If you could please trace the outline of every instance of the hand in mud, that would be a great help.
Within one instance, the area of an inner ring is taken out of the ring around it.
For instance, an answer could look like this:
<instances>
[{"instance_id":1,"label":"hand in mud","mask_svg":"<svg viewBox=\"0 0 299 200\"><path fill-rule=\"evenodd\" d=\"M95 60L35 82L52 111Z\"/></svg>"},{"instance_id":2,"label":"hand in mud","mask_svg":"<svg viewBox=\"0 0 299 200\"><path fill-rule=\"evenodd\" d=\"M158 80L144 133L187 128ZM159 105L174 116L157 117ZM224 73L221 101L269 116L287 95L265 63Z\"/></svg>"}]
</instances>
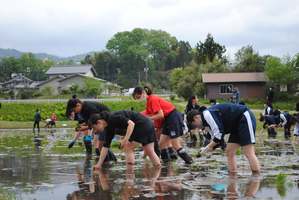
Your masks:
<instances>
[{"instance_id":1,"label":"hand in mud","mask_svg":"<svg viewBox=\"0 0 299 200\"><path fill-rule=\"evenodd\" d=\"M220 143L219 143L215 146L213 147L213 151L214 150L220 147L222 150L225 150L226 146L226 144L224 140L225 139L221 139Z\"/></svg>"},{"instance_id":2,"label":"hand in mud","mask_svg":"<svg viewBox=\"0 0 299 200\"><path fill-rule=\"evenodd\" d=\"M95 164L93 168L95 169L93 170L101 170L102 169L102 165L97 164L96 165Z\"/></svg>"},{"instance_id":3,"label":"hand in mud","mask_svg":"<svg viewBox=\"0 0 299 200\"><path fill-rule=\"evenodd\" d=\"M208 153L212 151L209 147L209 145L205 146L207 147L202 147L200 150L200 154L203 155Z\"/></svg>"},{"instance_id":4,"label":"hand in mud","mask_svg":"<svg viewBox=\"0 0 299 200\"><path fill-rule=\"evenodd\" d=\"M274 124L267 127L271 128L276 128L276 125Z\"/></svg>"},{"instance_id":5,"label":"hand in mud","mask_svg":"<svg viewBox=\"0 0 299 200\"><path fill-rule=\"evenodd\" d=\"M123 148L129 145L129 141L128 140L124 138L124 140L123 138L120 142L120 148Z\"/></svg>"}]
</instances>

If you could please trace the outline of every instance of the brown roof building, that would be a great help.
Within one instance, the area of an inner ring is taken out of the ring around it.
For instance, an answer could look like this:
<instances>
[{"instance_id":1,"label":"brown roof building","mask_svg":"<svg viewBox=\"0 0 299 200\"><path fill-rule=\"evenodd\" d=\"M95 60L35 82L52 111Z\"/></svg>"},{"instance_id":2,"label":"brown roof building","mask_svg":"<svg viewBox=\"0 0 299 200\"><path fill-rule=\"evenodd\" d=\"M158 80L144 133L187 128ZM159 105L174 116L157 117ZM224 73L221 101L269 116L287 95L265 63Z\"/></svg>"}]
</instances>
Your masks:
<instances>
[{"instance_id":1,"label":"brown roof building","mask_svg":"<svg viewBox=\"0 0 299 200\"><path fill-rule=\"evenodd\" d=\"M237 88L240 93L240 97L243 99L261 98L265 98L266 88L267 77L266 77L265 73L258 72L258 73L253 72L251 73L206 73L202 74L202 80L206 87L206 98L211 99L219 99L217 98L226 99L230 99L232 95L233 90Z\"/></svg>"}]
</instances>

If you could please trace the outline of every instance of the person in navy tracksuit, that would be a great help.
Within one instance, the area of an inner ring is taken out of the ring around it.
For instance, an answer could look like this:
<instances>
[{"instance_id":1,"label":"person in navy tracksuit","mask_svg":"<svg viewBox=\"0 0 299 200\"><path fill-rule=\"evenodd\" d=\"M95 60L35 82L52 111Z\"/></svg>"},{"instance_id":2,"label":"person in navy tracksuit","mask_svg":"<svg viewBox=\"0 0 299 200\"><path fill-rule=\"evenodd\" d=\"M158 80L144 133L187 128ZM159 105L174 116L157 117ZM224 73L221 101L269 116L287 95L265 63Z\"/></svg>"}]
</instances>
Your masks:
<instances>
[{"instance_id":1,"label":"person in navy tracksuit","mask_svg":"<svg viewBox=\"0 0 299 200\"><path fill-rule=\"evenodd\" d=\"M277 110L276 109L273 113L273 115L261 115L260 117L260 121L264 121L265 124L268 125L268 128L272 128L273 129L279 127L283 127L284 129L284 133L285 139L289 139L291 136L291 132L290 130L293 123L294 125L294 120L292 115L291 115L287 112L281 112Z\"/></svg>"},{"instance_id":2,"label":"person in navy tracksuit","mask_svg":"<svg viewBox=\"0 0 299 200\"><path fill-rule=\"evenodd\" d=\"M273 106L268 104L265 104L264 107L264 115L273 115L274 109L273 111Z\"/></svg>"},{"instance_id":3,"label":"person in navy tracksuit","mask_svg":"<svg viewBox=\"0 0 299 200\"><path fill-rule=\"evenodd\" d=\"M275 129L277 122L279 125L279 119L276 116L272 115L266 115L260 114L260 116L259 120L262 122L264 122L263 126L264 130L267 126L268 138L276 138L277 133ZM278 119L278 123L277 120L277 118Z\"/></svg>"},{"instance_id":4,"label":"person in navy tracksuit","mask_svg":"<svg viewBox=\"0 0 299 200\"><path fill-rule=\"evenodd\" d=\"M254 116L252 112L244 105L236 104L218 104L211 107L201 112L196 111L192 111L188 113L187 120L195 126L202 129L207 127L211 129L212 137L213 138L209 144L206 147L202 148L201 153L206 153L212 151L215 147L221 143L225 134L230 134L228 141L227 148L228 168L230 173L234 174L237 171L236 154L237 149L241 146L245 155L249 162L251 169L253 173L260 173L260 165L255 153L255 147L254 149L255 139L256 121Z\"/></svg>"},{"instance_id":5,"label":"person in navy tracksuit","mask_svg":"<svg viewBox=\"0 0 299 200\"><path fill-rule=\"evenodd\" d=\"M276 116L279 118L279 125L284 128L284 135L285 139L289 139L291 136L291 130L290 130L293 123L292 116L287 112L280 112L282 113L278 113L280 114Z\"/></svg>"},{"instance_id":6,"label":"person in navy tracksuit","mask_svg":"<svg viewBox=\"0 0 299 200\"><path fill-rule=\"evenodd\" d=\"M295 137L299 137L299 101L296 105L296 111L298 112L293 115L294 116L295 124L294 131L294 135Z\"/></svg>"}]
</instances>

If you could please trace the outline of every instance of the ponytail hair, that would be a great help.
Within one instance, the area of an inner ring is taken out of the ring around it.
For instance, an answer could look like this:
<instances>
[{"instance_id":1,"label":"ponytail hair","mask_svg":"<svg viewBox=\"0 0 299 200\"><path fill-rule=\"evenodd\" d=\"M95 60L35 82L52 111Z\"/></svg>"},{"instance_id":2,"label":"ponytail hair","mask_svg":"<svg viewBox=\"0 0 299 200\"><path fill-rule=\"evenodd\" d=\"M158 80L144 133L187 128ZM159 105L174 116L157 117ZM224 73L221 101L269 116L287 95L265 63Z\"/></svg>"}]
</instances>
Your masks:
<instances>
[{"instance_id":1,"label":"ponytail hair","mask_svg":"<svg viewBox=\"0 0 299 200\"><path fill-rule=\"evenodd\" d=\"M135 97L136 95L140 95L144 92L143 91L148 95L151 95L153 93L151 88L149 87L151 86L147 86L141 87L139 86L133 89L135 90L133 91L132 96Z\"/></svg>"},{"instance_id":2,"label":"ponytail hair","mask_svg":"<svg viewBox=\"0 0 299 200\"><path fill-rule=\"evenodd\" d=\"M144 91L145 91L147 95L151 95L153 93L152 89L148 86L144 86Z\"/></svg>"}]
</instances>

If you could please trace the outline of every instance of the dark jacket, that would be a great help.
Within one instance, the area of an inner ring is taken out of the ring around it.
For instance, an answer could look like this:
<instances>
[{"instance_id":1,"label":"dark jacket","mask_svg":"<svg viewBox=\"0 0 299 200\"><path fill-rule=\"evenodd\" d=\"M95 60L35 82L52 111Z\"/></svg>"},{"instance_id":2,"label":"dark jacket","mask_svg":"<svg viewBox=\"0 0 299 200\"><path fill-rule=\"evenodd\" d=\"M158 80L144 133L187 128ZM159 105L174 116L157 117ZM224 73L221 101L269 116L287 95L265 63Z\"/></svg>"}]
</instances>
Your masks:
<instances>
[{"instance_id":1,"label":"dark jacket","mask_svg":"<svg viewBox=\"0 0 299 200\"><path fill-rule=\"evenodd\" d=\"M41 116L40 112L36 112L34 116L34 121L36 122L40 122L41 120Z\"/></svg>"},{"instance_id":2,"label":"dark jacket","mask_svg":"<svg viewBox=\"0 0 299 200\"><path fill-rule=\"evenodd\" d=\"M245 112L249 110L245 105L235 104L217 104L203 111L202 115L201 116L203 120L203 125L206 127L210 127L214 137L214 141L217 142L221 141L222 137L226 134L234 132L238 127L238 125L244 113Z\"/></svg>"}]
</instances>

